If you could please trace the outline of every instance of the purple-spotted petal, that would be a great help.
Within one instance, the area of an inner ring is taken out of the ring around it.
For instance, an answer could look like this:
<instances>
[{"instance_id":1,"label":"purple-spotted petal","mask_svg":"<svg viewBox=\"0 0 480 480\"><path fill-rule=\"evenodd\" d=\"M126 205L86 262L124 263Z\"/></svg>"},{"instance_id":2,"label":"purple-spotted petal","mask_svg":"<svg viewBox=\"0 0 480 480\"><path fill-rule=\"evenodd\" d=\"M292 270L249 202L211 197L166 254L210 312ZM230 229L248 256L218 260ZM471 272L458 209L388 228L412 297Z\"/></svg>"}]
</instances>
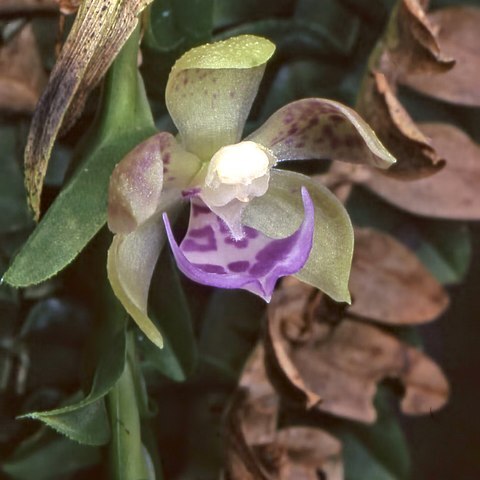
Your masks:
<instances>
[{"instance_id":1,"label":"purple-spotted petal","mask_svg":"<svg viewBox=\"0 0 480 480\"><path fill-rule=\"evenodd\" d=\"M276 112L258 129L250 135L247 139L258 143L270 149L279 161L305 159L326 158L373 165L382 168L387 168L395 163L395 159L382 144L367 123L354 111L348 107L334 101L317 98L309 98L290 103Z\"/></svg>"},{"instance_id":2,"label":"purple-spotted petal","mask_svg":"<svg viewBox=\"0 0 480 480\"><path fill-rule=\"evenodd\" d=\"M167 217L164 213L164 220L169 241L179 269L187 276L198 283L223 288L241 288L252 292L269 301L278 278L295 273L301 269L307 260L311 249L314 229L314 209L312 201L306 189L302 189L302 196L304 211L304 218L299 228L291 235L285 238L273 239L249 227L245 227L245 237L241 240L234 240L224 222L198 200L192 202L188 232L179 247L174 238Z\"/></svg>"},{"instance_id":3,"label":"purple-spotted petal","mask_svg":"<svg viewBox=\"0 0 480 480\"><path fill-rule=\"evenodd\" d=\"M165 234L161 221L158 217L145 223L137 229L127 235L119 234L115 235L108 253L107 269L109 281L116 296L140 328L153 343L162 348L163 342L161 334L148 316L147 309L148 292L154 268L165 240Z\"/></svg>"},{"instance_id":4,"label":"purple-spotted petal","mask_svg":"<svg viewBox=\"0 0 480 480\"><path fill-rule=\"evenodd\" d=\"M200 167L200 160L194 155L185 151L170 133L162 132L147 139L136 147L124 157L115 168L110 179L108 206L108 226L115 233L127 234L131 232L155 213L159 207L165 189L185 188Z\"/></svg>"},{"instance_id":5,"label":"purple-spotted petal","mask_svg":"<svg viewBox=\"0 0 480 480\"><path fill-rule=\"evenodd\" d=\"M275 46L266 39L250 35L243 35L223 41L205 45L189 50L176 62L170 74L166 90L166 103L170 114L179 131L183 143L186 149L207 160L222 146L237 143L240 139L245 123L264 71L266 62L274 52Z\"/></svg>"}]
</instances>

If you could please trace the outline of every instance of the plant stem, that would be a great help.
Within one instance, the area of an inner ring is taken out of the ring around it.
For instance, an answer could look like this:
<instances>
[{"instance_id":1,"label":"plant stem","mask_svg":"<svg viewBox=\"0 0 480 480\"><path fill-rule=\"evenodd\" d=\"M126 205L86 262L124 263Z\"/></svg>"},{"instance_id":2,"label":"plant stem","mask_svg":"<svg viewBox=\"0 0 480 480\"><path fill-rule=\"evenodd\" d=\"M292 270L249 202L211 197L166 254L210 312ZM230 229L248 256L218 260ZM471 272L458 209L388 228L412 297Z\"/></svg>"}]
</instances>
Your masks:
<instances>
[{"instance_id":1,"label":"plant stem","mask_svg":"<svg viewBox=\"0 0 480 480\"><path fill-rule=\"evenodd\" d=\"M112 438L110 446L111 468L111 478L118 480L155 480L155 473L148 453L142 444L140 414L138 406L134 375L136 358L135 353L135 344L132 332L128 332L127 342L127 355L124 371L117 383L109 393L107 401L111 423L112 433Z\"/></svg>"}]
</instances>

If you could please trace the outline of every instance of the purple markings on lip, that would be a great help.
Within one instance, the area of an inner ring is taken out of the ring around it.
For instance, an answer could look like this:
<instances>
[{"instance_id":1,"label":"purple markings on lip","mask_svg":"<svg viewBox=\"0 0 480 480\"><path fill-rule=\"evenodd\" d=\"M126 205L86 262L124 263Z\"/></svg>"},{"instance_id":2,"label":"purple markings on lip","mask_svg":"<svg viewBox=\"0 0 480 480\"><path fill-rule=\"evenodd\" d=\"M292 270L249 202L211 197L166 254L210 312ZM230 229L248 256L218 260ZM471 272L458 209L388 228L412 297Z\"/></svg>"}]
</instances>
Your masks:
<instances>
[{"instance_id":1,"label":"purple markings on lip","mask_svg":"<svg viewBox=\"0 0 480 480\"><path fill-rule=\"evenodd\" d=\"M235 248L240 242L230 244L220 241L225 239L225 234L220 231L222 224L214 213L210 211L209 215L194 217L192 212L187 237L178 245L174 238L166 214L163 215L167 236L178 266L183 273L193 280L203 284L224 288L241 288L252 292L269 301L276 282L279 277L297 272L305 265L312 247L314 227L314 208L313 203L306 189L302 187L301 191L304 209L304 219L298 230L289 237L281 239L272 239L253 229L245 227L245 237L242 241L247 241L249 247L244 249ZM212 241L212 234L217 245L216 250L208 251L204 247Z\"/></svg>"},{"instance_id":2,"label":"purple markings on lip","mask_svg":"<svg viewBox=\"0 0 480 480\"><path fill-rule=\"evenodd\" d=\"M284 239L274 240L267 245L261 250L257 254L255 257L256 263L250 268L249 273L255 276L262 276L274 268L275 264L280 263L290 252L297 241L298 233L297 231L295 234Z\"/></svg>"},{"instance_id":3,"label":"purple markings on lip","mask_svg":"<svg viewBox=\"0 0 480 480\"><path fill-rule=\"evenodd\" d=\"M208 225L202 228L189 230L188 234L188 238L185 239L182 244L182 249L187 252L204 252L213 251L217 250L217 245L216 241L215 234L212 227ZM201 243L195 239L205 239L205 243Z\"/></svg>"},{"instance_id":4,"label":"purple markings on lip","mask_svg":"<svg viewBox=\"0 0 480 480\"><path fill-rule=\"evenodd\" d=\"M227 268L232 272L239 273L247 271L250 265L250 262L246 261L236 261L228 264L227 263Z\"/></svg>"},{"instance_id":5,"label":"purple markings on lip","mask_svg":"<svg viewBox=\"0 0 480 480\"><path fill-rule=\"evenodd\" d=\"M207 273L221 274L225 274L227 273L225 269L221 266L220 265L208 264L191 264L199 268L202 270Z\"/></svg>"}]
</instances>

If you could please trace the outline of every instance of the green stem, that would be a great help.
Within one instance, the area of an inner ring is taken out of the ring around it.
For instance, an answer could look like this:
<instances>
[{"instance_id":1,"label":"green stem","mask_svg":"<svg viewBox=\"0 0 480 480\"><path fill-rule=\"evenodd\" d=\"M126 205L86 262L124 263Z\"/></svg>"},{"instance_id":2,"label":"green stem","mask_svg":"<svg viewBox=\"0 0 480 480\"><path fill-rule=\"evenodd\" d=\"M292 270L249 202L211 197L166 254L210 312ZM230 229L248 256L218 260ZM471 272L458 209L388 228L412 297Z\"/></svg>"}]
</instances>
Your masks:
<instances>
[{"instance_id":1,"label":"green stem","mask_svg":"<svg viewBox=\"0 0 480 480\"><path fill-rule=\"evenodd\" d=\"M112 438L110 446L111 468L112 478L116 480L155 480L155 475L148 452L143 446L141 436L141 424L136 391L136 382L134 377L136 357L135 352L135 344L133 333L129 332L127 340L127 355L124 371L116 384L109 393L107 401L112 429Z\"/></svg>"}]
</instances>

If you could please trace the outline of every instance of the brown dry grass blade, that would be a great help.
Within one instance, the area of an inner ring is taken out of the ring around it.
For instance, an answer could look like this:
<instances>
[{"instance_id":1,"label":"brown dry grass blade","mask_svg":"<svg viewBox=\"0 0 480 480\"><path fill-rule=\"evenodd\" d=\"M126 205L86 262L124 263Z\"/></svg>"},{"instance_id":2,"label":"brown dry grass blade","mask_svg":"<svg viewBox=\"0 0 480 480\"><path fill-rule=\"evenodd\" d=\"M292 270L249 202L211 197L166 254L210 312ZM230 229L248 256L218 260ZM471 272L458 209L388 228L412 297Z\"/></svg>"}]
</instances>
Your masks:
<instances>
[{"instance_id":1,"label":"brown dry grass blade","mask_svg":"<svg viewBox=\"0 0 480 480\"><path fill-rule=\"evenodd\" d=\"M357 229L355 231L355 246L350 283L353 302L347 311L351 315L355 315L382 323L397 325L410 325L428 322L438 317L447 307L449 303L448 295L445 290L411 251L387 234L370 229Z\"/></svg>"},{"instance_id":2,"label":"brown dry grass blade","mask_svg":"<svg viewBox=\"0 0 480 480\"><path fill-rule=\"evenodd\" d=\"M372 170L371 175L365 182L369 188L384 199L400 208L415 214L431 217L459 220L480 220L480 197L479 193L480 177L480 145L476 144L468 135L452 125L436 123L438 124L419 124L422 131L431 138L432 144L436 151L448 160L444 169L434 176L410 182L405 182L386 177Z\"/></svg>"},{"instance_id":3,"label":"brown dry grass blade","mask_svg":"<svg viewBox=\"0 0 480 480\"><path fill-rule=\"evenodd\" d=\"M34 109L43 88L46 83L46 77L35 38L31 26L26 24L0 51L0 112L31 114Z\"/></svg>"},{"instance_id":4,"label":"brown dry grass blade","mask_svg":"<svg viewBox=\"0 0 480 480\"><path fill-rule=\"evenodd\" d=\"M411 72L401 78L400 81L420 92L442 100L456 104L480 107L480 91L478 79L480 74L480 57L479 53L480 37L480 8L472 6L455 6L433 12L429 17L433 22L439 25L438 39L443 51L457 60L454 68L444 75L416 75Z\"/></svg>"},{"instance_id":5,"label":"brown dry grass blade","mask_svg":"<svg viewBox=\"0 0 480 480\"><path fill-rule=\"evenodd\" d=\"M399 379L406 390L400 406L405 414L426 414L442 407L448 399L449 389L447 380L437 365L423 353L375 327L364 323L346 318L339 321L330 318L326 315L305 321L309 326L309 338L302 337L302 342L291 341L283 334L289 321L289 315L277 313L287 302L287 297L298 298L298 292L289 292L287 288L283 288L274 295L268 311L269 335L274 335L273 341L277 348L266 352L267 370L276 389L283 395L296 394L295 400L299 399L298 391L300 383L305 386L304 398L308 395L321 396L322 400L316 407L320 410L335 415L367 423L375 422L376 416L373 401L378 383L387 378ZM288 358L289 364L294 366L288 372L281 371L285 363L283 358ZM285 381L296 382L290 389L285 388ZM275 301L275 297L280 295L282 304ZM272 374L281 372L280 378Z\"/></svg>"},{"instance_id":6,"label":"brown dry grass blade","mask_svg":"<svg viewBox=\"0 0 480 480\"><path fill-rule=\"evenodd\" d=\"M339 441L327 433L319 429L300 427L293 427L277 430L277 421L279 405L278 397L267 379L263 363L263 349L259 345L248 362L240 380L242 388L233 399L228 412L226 424L227 458L226 470L228 477L233 480L317 480L319 471L323 472L329 480L343 480L343 466L341 456L341 445Z\"/></svg>"},{"instance_id":7,"label":"brown dry grass blade","mask_svg":"<svg viewBox=\"0 0 480 480\"><path fill-rule=\"evenodd\" d=\"M82 111L86 98L102 77L138 23L138 15L152 0L84 0L79 8L77 16L33 117L25 153L25 164L26 184L30 205L37 221L40 213L40 201L44 178L53 145L61 126L65 128L73 122Z\"/></svg>"},{"instance_id":8,"label":"brown dry grass blade","mask_svg":"<svg viewBox=\"0 0 480 480\"><path fill-rule=\"evenodd\" d=\"M437 172L444 167L445 161L439 157L429 140L418 128L396 97L392 88L384 74L379 72L373 72L371 77L365 80L363 89L357 105L358 110L374 130L382 142L397 159L397 163L385 172L385 176L392 176L405 179L414 179L429 176Z\"/></svg>"}]
</instances>

